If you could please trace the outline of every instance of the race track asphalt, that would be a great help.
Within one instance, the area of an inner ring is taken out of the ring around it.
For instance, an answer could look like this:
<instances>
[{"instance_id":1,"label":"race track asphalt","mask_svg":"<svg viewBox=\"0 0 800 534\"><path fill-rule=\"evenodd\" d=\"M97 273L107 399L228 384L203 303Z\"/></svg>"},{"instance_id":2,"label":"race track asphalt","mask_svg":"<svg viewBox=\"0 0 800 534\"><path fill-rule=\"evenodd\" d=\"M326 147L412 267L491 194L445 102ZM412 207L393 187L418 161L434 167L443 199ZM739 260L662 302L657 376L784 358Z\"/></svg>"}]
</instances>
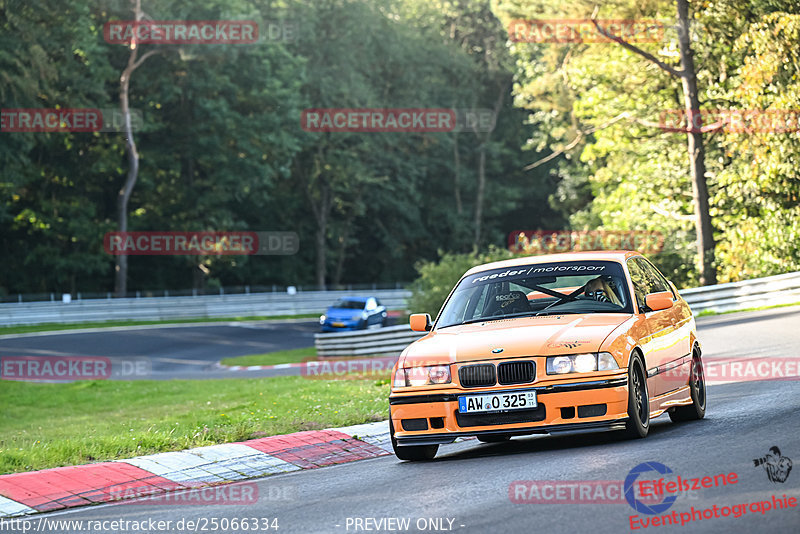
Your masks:
<instances>
[{"instance_id":1,"label":"race track asphalt","mask_svg":"<svg viewBox=\"0 0 800 534\"><path fill-rule=\"evenodd\" d=\"M319 322L305 319L290 321L261 321L159 326L143 326L87 332L61 332L44 335L0 336L0 356L99 356L111 358L112 362L148 360L147 373L126 375L126 379L219 378L238 376L258 377L290 373L292 370L250 371L236 375L215 368L214 363L224 358L314 346L314 334L319 331Z\"/></svg>"},{"instance_id":2,"label":"race track asphalt","mask_svg":"<svg viewBox=\"0 0 800 534\"><path fill-rule=\"evenodd\" d=\"M679 522L682 514L717 506L717 514L733 506L785 497L800 500L800 471L796 467L783 482L770 481L763 466L755 466L753 460L764 456L776 445L784 457L800 463L800 391L796 380L747 382L709 386L706 419L675 425L665 415L653 421L649 437L628 442L611 433L568 436L515 438L511 443L487 445L472 440L442 447L433 463L407 463L390 456L255 480L261 497L250 505L112 504L41 515L26 521L81 520L172 521L170 532L188 532L174 528L180 519L204 522L249 518L277 518L280 532L438 532L447 531L485 533L501 532L538 533L700 532L787 533L800 531L800 507L760 512L749 507L745 515L696 519L684 525L631 529L631 516L652 517L635 511L626 501L607 504L556 502L551 498L542 503L512 502L515 481L560 481L571 485L587 481L624 481L632 469L644 462L659 462L685 479L736 473L736 483L682 494L661 516L676 512ZM707 361L724 358L797 358L800 345L800 307L701 318L699 331ZM409 529L376 530L376 522L388 518L409 519ZM52 531L74 532L65 525L46 524ZM157 532L121 528L120 532ZM435 531L432 524L444 526Z\"/></svg>"}]
</instances>

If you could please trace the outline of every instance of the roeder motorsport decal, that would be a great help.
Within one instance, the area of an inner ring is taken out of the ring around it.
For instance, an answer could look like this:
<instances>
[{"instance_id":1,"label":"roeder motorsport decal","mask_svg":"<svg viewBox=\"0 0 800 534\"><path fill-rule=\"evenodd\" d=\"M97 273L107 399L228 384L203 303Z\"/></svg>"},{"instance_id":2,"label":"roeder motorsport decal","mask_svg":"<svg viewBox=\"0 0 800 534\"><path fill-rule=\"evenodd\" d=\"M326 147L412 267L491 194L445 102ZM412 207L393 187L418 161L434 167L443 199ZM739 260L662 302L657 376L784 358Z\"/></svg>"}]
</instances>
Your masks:
<instances>
[{"instance_id":1,"label":"roeder motorsport decal","mask_svg":"<svg viewBox=\"0 0 800 534\"><path fill-rule=\"evenodd\" d=\"M550 275L554 274L563 275L570 275L600 273L605 272L608 266L599 262L592 262L594 263L546 264L534 265L508 269L498 269L494 271L478 273L468 278L470 284L481 282L494 281L501 281L504 279L516 279L540 275Z\"/></svg>"}]
</instances>

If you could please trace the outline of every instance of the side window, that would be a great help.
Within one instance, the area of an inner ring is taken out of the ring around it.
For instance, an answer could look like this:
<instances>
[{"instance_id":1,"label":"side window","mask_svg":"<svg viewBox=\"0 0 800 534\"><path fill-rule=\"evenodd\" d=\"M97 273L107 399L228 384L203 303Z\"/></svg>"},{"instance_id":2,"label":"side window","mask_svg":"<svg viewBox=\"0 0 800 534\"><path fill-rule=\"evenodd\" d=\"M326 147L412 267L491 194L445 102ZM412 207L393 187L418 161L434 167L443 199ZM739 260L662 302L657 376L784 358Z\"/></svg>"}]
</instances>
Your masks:
<instances>
[{"instance_id":1,"label":"side window","mask_svg":"<svg viewBox=\"0 0 800 534\"><path fill-rule=\"evenodd\" d=\"M647 289L647 293L666 292L671 292L671 289L664 278L657 270L654 266L642 258L639 257L634 259L640 266L646 278Z\"/></svg>"},{"instance_id":2,"label":"side window","mask_svg":"<svg viewBox=\"0 0 800 534\"><path fill-rule=\"evenodd\" d=\"M370 311L376 309L377 307L376 300L373 298L369 298L367 301L366 306L366 310Z\"/></svg>"},{"instance_id":3,"label":"side window","mask_svg":"<svg viewBox=\"0 0 800 534\"><path fill-rule=\"evenodd\" d=\"M634 260L637 258L632 258L627 261L627 265L634 288L635 299L640 310L645 304L645 298L648 293L648 287L645 273L639 264Z\"/></svg>"}]
</instances>

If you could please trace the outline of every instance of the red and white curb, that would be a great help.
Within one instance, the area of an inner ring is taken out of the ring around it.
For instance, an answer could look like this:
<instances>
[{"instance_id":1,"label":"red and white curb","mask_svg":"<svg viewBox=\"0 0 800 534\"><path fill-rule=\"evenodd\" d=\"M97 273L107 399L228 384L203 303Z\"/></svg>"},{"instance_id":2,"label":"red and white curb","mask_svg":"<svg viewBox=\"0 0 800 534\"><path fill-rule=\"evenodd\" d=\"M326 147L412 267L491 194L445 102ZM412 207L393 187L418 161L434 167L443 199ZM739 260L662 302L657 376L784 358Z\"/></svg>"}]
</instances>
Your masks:
<instances>
[{"instance_id":1,"label":"red and white curb","mask_svg":"<svg viewBox=\"0 0 800 534\"><path fill-rule=\"evenodd\" d=\"M387 455L392 452L387 421L340 428L261 438L243 442L210 446L114 461L0 476L0 518L17 516L176 491L212 486L280 473L309 469Z\"/></svg>"}]
</instances>

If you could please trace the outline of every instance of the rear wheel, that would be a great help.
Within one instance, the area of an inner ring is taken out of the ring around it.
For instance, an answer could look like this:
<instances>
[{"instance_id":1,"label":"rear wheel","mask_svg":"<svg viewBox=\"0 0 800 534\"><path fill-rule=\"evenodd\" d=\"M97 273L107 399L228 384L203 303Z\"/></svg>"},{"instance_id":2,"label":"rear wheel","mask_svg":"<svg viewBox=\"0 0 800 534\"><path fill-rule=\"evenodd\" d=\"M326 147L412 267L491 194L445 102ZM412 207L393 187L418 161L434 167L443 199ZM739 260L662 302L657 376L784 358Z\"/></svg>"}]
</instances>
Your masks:
<instances>
[{"instance_id":1,"label":"rear wheel","mask_svg":"<svg viewBox=\"0 0 800 534\"><path fill-rule=\"evenodd\" d=\"M390 418L390 433L391 441L394 452L398 459L408 461L428 461L434 458L438 450L439 445L403 446L398 446L393 426L393 423Z\"/></svg>"},{"instance_id":2,"label":"rear wheel","mask_svg":"<svg viewBox=\"0 0 800 534\"><path fill-rule=\"evenodd\" d=\"M706 407L706 392L702 360L699 353L695 351L692 363L692 367L689 385L692 400L692 404L684 406L678 406L669 412L670 419L674 422L680 422L692 420L698 420L704 418Z\"/></svg>"},{"instance_id":3,"label":"rear wheel","mask_svg":"<svg viewBox=\"0 0 800 534\"><path fill-rule=\"evenodd\" d=\"M632 357L629 365L628 380L628 419L625 432L627 438L636 439L646 437L649 431L649 397L647 389L646 375L642 361L640 356L637 354Z\"/></svg>"}]
</instances>

